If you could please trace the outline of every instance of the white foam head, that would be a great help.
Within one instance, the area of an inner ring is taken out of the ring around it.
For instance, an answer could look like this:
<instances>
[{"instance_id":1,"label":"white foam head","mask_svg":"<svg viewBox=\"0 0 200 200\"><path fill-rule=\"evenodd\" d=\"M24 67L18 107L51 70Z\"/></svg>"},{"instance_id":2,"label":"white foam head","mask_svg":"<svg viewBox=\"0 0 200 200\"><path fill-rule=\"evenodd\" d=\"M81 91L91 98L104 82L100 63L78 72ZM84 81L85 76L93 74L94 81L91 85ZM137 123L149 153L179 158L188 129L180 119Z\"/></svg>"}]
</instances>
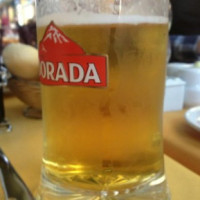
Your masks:
<instances>
[{"instance_id":1,"label":"white foam head","mask_svg":"<svg viewBox=\"0 0 200 200\"><path fill-rule=\"evenodd\" d=\"M67 14L62 14L58 13L58 14L47 15L41 18L39 18L37 22L38 26L44 26L48 24L53 20L56 25L61 25L59 26L71 24L75 25L84 24L112 24L121 23L132 24L151 23L160 23L158 24L168 23L168 19L167 17L155 16L142 16L136 15L138 16L130 15L121 15L101 14L103 15L91 13L86 13L83 15L75 15L71 13Z\"/></svg>"}]
</instances>

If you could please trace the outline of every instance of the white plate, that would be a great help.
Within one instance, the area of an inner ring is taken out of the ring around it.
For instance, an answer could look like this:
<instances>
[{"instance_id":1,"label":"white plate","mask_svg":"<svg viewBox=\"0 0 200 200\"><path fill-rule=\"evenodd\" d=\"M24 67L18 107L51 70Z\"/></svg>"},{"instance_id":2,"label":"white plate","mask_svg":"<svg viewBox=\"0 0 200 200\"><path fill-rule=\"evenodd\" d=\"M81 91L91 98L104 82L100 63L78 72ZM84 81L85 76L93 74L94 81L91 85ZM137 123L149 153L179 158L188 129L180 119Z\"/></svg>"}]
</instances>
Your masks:
<instances>
[{"instance_id":1,"label":"white plate","mask_svg":"<svg viewBox=\"0 0 200 200\"><path fill-rule=\"evenodd\" d=\"M195 129L200 132L200 106L196 106L198 107L194 107L190 109L187 111L186 110L185 116L186 120L190 126L194 128Z\"/></svg>"}]
</instances>

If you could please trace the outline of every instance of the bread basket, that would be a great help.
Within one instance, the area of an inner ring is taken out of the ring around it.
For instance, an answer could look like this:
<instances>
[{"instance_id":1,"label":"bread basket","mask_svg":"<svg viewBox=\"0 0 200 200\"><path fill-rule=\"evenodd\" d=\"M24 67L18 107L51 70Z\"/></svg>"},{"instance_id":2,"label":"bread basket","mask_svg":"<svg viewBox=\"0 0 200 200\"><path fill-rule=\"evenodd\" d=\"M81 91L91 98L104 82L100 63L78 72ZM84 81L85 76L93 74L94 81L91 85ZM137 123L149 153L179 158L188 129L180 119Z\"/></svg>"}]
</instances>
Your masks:
<instances>
[{"instance_id":1,"label":"bread basket","mask_svg":"<svg viewBox=\"0 0 200 200\"><path fill-rule=\"evenodd\" d=\"M13 93L15 95L23 102L27 105L30 106L24 111L24 115L28 117L39 118L41 118L41 101L40 82L38 81L34 81L21 79L19 78L13 77L8 80L8 86L9 88Z\"/></svg>"}]
</instances>

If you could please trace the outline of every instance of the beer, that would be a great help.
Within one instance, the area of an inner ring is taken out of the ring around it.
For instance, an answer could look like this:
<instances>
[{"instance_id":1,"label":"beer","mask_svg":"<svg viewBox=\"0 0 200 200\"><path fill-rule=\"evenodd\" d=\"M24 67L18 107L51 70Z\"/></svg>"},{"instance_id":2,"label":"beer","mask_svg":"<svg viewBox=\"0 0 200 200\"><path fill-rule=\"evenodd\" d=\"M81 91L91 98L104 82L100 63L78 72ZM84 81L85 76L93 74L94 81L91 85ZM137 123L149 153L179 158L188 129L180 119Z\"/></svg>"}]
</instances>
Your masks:
<instances>
[{"instance_id":1,"label":"beer","mask_svg":"<svg viewBox=\"0 0 200 200\"><path fill-rule=\"evenodd\" d=\"M161 126L166 57L166 36L168 27L166 21L157 17L120 17L120 24L113 20L103 22L97 21L97 23L67 24L59 24L59 29L69 38L80 46L89 55L102 55L107 57L107 85L104 87L97 87L66 85L42 85L42 94L44 133L44 152L43 157L44 173L53 180L58 182L64 187L80 188L97 191L107 190L105 191L124 190L145 183L155 178L163 175L163 160ZM38 29L38 41L40 42L45 32L46 27L41 25Z\"/></svg>"}]
</instances>

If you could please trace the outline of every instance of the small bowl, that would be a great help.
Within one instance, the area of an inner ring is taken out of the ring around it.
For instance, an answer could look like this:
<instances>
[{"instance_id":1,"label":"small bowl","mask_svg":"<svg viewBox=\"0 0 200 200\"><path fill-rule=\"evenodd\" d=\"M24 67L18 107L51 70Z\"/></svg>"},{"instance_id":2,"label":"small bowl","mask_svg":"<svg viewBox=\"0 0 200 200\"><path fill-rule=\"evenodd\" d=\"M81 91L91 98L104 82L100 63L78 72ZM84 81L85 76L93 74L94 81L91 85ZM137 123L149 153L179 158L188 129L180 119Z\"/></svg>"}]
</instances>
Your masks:
<instances>
[{"instance_id":1,"label":"small bowl","mask_svg":"<svg viewBox=\"0 0 200 200\"><path fill-rule=\"evenodd\" d=\"M191 68L187 68L180 70L179 75L180 78L186 82L187 86L189 86L200 85L200 68L197 68L193 67Z\"/></svg>"},{"instance_id":2,"label":"small bowl","mask_svg":"<svg viewBox=\"0 0 200 200\"><path fill-rule=\"evenodd\" d=\"M167 66L167 75L170 76L175 77L179 77L180 71L185 70L183 69L188 69L192 67L193 67L194 64L192 63L193 64L189 63L173 62L174 63L169 63Z\"/></svg>"}]
</instances>

